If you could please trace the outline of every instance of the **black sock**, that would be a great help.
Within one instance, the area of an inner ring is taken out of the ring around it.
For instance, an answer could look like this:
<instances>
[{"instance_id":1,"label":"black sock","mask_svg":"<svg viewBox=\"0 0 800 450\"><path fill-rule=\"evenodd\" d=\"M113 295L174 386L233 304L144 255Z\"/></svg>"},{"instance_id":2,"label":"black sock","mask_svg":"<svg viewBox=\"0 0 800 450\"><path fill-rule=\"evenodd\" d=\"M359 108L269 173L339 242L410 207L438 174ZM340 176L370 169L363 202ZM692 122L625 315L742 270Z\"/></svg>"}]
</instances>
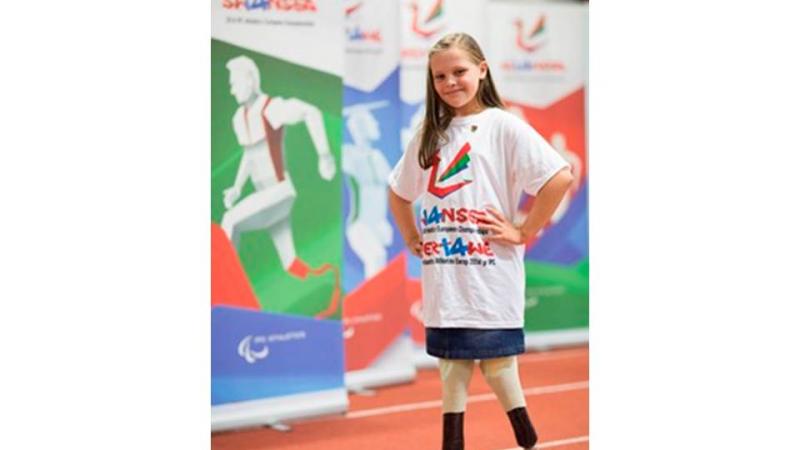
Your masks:
<instances>
[{"instance_id":1,"label":"black sock","mask_svg":"<svg viewBox=\"0 0 800 450\"><path fill-rule=\"evenodd\" d=\"M517 444L525 449L533 447L537 441L537 436L534 428L529 418L527 411L525 407L519 407L506 412L513 428Z\"/></svg>"},{"instance_id":2,"label":"black sock","mask_svg":"<svg viewBox=\"0 0 800 450\"><path fill-rule=\"evenodd\" d=\"M463 424L464 418L464 412L460 412L456 413L443 413L443 433L442 450L464 450Z\"/></svg>"}]
</instances>

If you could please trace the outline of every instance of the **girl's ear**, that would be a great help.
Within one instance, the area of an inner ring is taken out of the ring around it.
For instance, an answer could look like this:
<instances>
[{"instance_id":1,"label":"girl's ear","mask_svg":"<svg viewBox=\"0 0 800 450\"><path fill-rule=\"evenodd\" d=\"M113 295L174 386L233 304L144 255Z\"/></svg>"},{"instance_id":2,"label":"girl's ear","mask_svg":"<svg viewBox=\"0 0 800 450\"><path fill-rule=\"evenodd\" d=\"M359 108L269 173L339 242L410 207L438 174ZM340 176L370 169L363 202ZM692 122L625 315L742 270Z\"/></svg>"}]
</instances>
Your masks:
<instances>
[{"instance_id":1,"label":"girl's ear","mask_svg":"<svg viewBox=\"0 0 800 450\"><path fill-rule=\"evenodd\" d=\"M479 69L480 73L478 78L483 79L485 78L488 71L488 65L486 61L482 61L479 65Z\"/></svg>"}]
</instances>

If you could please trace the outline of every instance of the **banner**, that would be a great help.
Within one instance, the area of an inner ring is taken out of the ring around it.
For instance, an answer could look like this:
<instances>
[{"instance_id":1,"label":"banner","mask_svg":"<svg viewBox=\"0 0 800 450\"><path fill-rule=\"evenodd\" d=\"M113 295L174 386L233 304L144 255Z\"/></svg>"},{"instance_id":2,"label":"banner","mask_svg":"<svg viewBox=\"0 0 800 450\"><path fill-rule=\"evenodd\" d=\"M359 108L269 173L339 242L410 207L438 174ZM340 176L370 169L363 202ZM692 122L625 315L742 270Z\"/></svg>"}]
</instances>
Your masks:
<instances>
[{"instance_id":1,"label":"banner","mask_svg":"<svg viewBox=\"0 0 800 450\"><path fill-rule=\"evenodd\" d=\"M485 32L485 24L486 0L401 0L401 53L400 96L402 103L402 115L401 144L404 152L423 119L427 75L428 51L443 36L452 32L466 32L482 43ZM434 367L437 361L425 353L424 326L420 318L421 304L421 289L420 285L421 265L418 258L409 256L407 298L411 316L411 329L414 347L415 359L417 367ZM415 204L415 214L419 216L419 205Z\"/></svg>"},{"instance_id":2,"label":"banner","mask_svg":"<svg viewBox=\"0 0 800 450\"><path fill-rule=\"evenodd\" d=\"M329 344L341 340L341 327L338 321L324 321L300 317L264 313L243 309L222 306L211 309L211 371L212 431L256 424L274 424L284 420L312 415L341 412L347 404L346 393L342 387L343 361L342 346Z\"/></svg>"},{"instance_id":3,"label":"banner","mask_svg":"<svg viewBox=\"0 0 800 450\"><path fill-rule=\"evenodd\" d=\"M220 224L233 244L262 309L266 311L325 317L340 317L341 217L341 189L337 171L340 150L342 41L340 28L320 25L332 20L341 26L341 17L324 10L286 12L257 9L227 9L225 0L214 8L212 34L232 40L212 39L212 222ZM271 56L271 48L293 47L292 61ZM338 71L332 74L314 66ZM277 145L269 146L268 140L275 140Z\"/></svg>"},{"instance_id":4,"label":"banner","mask_svg":"<svg viewBox=\"0 0 800 450\"><path fill-rule=\"evenodd\" d=\"M404 296L406 272L403 240L390 218L388 207L388 174L401 155L399 136L400 121L399 82L400 22L398 15L385 13L399 9L398 0L363 0L345 2L345 65L344 116L342 168L345 180L343 210L345 218L344 271L344 287L347 292L343 315L346 363L346 384L351 390L413 380L416 373L412 358L410 338L407 331L409 319Z\"/></svg>"},{"instance_id":5,"label":"banner","mask_svg":"<svg viewBox=\"0 0 800 450\"><path fill-rule=\"evenodd\" d=\"M525 327L528 345L550 345L588 341L588 296L589 288L588 225L587 205L588 169L586 162L586 89L588 74L588 6L584 4L496 2L489 3L488 12L490 17L487 47L488 59L497 87L509 110L527 121L571 164L575 182L543 231L529 242L526 251L526 294ZM524 196L519 208L519 221L530 209L536 198Z\"/></svg>"},{"instance_id":6,"label":"banner","mask_svg":"<svg viewBox=\"0 0 800 450\"><path fill-rule=\"evenodd\" d=\"M289 393L263 387L264 379L246 383L247 376L234 379L235 388L216 378L240 366L242 361L227 359L241 342L240 330L246 325L260 323L252 336L272 336L277 329L292 315L326 319L340 319L342 304L342 226L340 166L343 54L341 5L312 0L296 1L215 0L212 4L211 79L211 140L212 318L225 317L212 332L212 356L217 363L212 367L212 423L233 404L242 403L236 414L247 416L256 423L264 418L263 412L248 409L249 402L277 397L284 400L275 402L269 416L280 419L279 405L296 409L284 411L286 417L320 413L311 393L319 391L328 399L333 392L333 405L325 410L345 410L347 403L342 374L326 373L326 384L299 384L303 391ZM295 354L295 361L265 371L278 380L282 373L297 376L307 367L301 360L312 355ZM310 339L318 352L343 358L342 339ZM341 329L340 321L303 325L306 336L316 336L317 330ZM301 402L285 398L299 395L307 401ZM238 314L221 313L235 307ZM279 358L265 359L267 366ZM295 410L304 404L303 413Z\"/></svg>"}]
</instances>

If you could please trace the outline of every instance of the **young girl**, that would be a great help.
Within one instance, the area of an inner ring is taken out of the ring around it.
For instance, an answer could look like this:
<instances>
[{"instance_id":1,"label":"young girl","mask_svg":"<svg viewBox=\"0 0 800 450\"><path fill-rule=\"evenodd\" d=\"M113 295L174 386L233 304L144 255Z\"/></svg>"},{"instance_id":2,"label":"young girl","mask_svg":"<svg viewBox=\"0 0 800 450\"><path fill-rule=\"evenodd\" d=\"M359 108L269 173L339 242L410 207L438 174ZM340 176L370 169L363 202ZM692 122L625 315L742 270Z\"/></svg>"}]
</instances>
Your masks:
<instances>
[{"instance_id":1,"label":"young girl","mask_svg":"<svg viewBox=\"0 0 800 450\"><path fill-rule=\"evenodd\" d=\"M538 439L528 415L517 369L516 355L524 352L523 316L524 306L524 244L546 224L572 182L569 166L547 142L525 122L504 110L481 49L470 35L455 32L442 38L429 52L425 118L421 129L413 139L390 176L390 207L409 251L422 259L423 315L426 331L427 353L438 358L443 390L443 450L460 450L464 448L463 424L468 388L475 360L480 360L479 368L509 417L518 445L526 449L532 449ZM537 198L522 225L511 223L523 190ZM423 195L419 229L415 223L411 203Z\"/></svg>"}]
</instances>

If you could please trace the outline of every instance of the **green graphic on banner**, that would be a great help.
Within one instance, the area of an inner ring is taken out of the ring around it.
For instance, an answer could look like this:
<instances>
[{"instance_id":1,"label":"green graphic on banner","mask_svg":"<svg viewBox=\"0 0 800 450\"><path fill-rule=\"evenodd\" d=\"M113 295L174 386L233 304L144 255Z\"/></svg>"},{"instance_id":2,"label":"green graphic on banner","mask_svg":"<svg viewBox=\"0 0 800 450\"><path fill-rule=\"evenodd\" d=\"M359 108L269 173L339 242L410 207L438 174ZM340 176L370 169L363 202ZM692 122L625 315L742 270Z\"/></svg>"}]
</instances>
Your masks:
<instances>
[{"instance_id":1,"label":"green graphic on banner","mask_svg":"<svg viewBox=\"0 0 800 450\"><path fill-rule=\"evenodd\" d=\"M342 108L342 81L340 77L211 39L211 221L222 226L233 244L260 306L264 311L330 318L341 317L342 216L341 207L342 190L340 177ZM248 82L259 77L257 92L244 101Z\"/></svg>"},{"instance_id":2,"label":"green graphic on banner","mask_svg":"<svg viewBox=\"0 0 800 450\"><path fill-rule=\"evenodd\" d=\"M525 332L551 331L578 328L589 328L589 262L587 258L573 266L568 267L553 264L525 261L526 279L525 302Z\"/></svg>"}]
</instances>

